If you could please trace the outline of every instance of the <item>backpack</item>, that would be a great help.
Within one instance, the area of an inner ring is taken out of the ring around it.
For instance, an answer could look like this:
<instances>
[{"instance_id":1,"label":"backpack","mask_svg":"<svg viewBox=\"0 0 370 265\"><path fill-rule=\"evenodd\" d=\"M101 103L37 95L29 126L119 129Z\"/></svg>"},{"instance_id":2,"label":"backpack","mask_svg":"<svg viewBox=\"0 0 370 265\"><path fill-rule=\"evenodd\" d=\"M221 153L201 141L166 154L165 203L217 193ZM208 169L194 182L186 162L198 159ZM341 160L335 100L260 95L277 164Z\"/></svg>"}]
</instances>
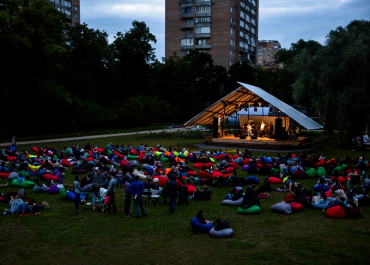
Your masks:
<instances>
[{"instance_id":1,"label":"backpack","mask_svg":"<svg viewBox=\"0 0 370 265\"><path fill-rule=\"evenodd\" d=\"M50 208L49 204L45 201L43 201L42 204L44 210L46 210L50 209Z\"/></svg>"},{"instance_id":2,"label":"backpack","mask_svg":"<svg viewBox=\"0 0 370 265\"><path fill-rule=\"evenodd\" d=\"M21 197L23 199L24 198L28 199L25 189L20 189L18 192L18 193Z\"/></svg>"}]
</instances>

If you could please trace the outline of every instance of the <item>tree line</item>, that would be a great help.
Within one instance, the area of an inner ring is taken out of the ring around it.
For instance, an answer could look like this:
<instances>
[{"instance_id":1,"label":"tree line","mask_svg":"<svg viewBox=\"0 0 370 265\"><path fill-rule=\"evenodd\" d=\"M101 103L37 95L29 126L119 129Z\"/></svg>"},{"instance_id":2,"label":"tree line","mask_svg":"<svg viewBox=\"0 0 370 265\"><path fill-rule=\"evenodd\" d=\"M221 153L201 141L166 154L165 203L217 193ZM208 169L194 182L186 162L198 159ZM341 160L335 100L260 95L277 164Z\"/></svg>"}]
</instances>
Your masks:
<instances>
[{"instance_id":1,"label":"tree line","mask_svg":"<svg viewBox=\"0 0 370 265\"><path fill-rule=\"evenodd\" d=\"M69 28L63 21L64 14L58 12L47 0L0 0L0 44L0 92L2 115L0 115L0 135L33 135L43 133L71 132L85 129L118 128L149 125L153 123L176 122L185 122L226 94L238 88L237 81L259 86L289 104L301 103L318 109L326 127L330 129L348 125L352 120L345 118L343 112L349 111L351 116L356 114L357 109L367 110L367 106L362 105L369 93L360 89L368 85L368 51L362 45L368 44L368 22L360 21L350 27L358 29L355 37L345 36L351 33L348 27L331 32L325 46L313 41L298 41L289 49L280 51L277 55L277 61L286 63L284 69L263 69L259 67L252 67L246 62L240 62L233 65L228 70L219 65L215 65L210 54L191 50L188 55L181 57L175 55L160 62L155 56L155 50L151 45L156 42L156 38L144 22L133 21L131 28L124 32L117 32L112 43L108 42L108 34L103 30L89 28L87 24L78 24ZM340 104L333 104L334 99L348 100L346 88L356 90L352 98L357 96L359 105L351 109L349 105L339 111ZM343 64L346 59L349 64L341 66L341 78L337 83L340 87L335 87L333 75L339 64ZM326 55L333 60L325 71L330 77L323 80L321 70ZM358 47L363 51L356 67L350 67L350 60L361 53ZM350 57L345 50L349 44L353 53ZM368 116L359 115L364 122ZM330 92L336 96L322 95ZM358 41L357 35L361 35L362 41ZM344 118L339 120L333 113Z\"/></svg>"}]
</instances>

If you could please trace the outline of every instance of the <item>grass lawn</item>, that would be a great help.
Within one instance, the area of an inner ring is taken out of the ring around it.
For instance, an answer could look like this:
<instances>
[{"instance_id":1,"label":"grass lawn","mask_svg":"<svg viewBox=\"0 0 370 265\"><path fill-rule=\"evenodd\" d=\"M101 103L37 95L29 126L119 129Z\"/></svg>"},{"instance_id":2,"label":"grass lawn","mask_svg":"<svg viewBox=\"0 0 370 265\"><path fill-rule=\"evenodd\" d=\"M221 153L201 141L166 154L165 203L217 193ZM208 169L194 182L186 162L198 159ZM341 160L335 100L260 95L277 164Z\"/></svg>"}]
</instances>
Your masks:
<instances>
[{"instance_id":1,"label":"grass lawn","mask_svg":"<svg viewBox=\"0 0 370 265\"><path fill-rule=\"evenodd\" d=\"M74 203L60 199L59 195L35 194L29 189L27 194L38 202L47 201L51 207L51 211L42 211L42 215L21 217L8 215L0 217L0 222L2 230L0 244L0 263L25 264L134 264L320 264L365 264L367 255L365 248L370 239L370 208L362 207L363 218L338 220L326 218L321 211L305 209L301 212L287 216L274 213L269 209L272 205L283 200L287 193L271 192L267 199L261 199L262 213L255 216L238 215L236 206L221 206L221 202L231 188L212 188L213 193L211 201L204 202L190 201L190 205L177 204L173 215L169 214L168 205L145 205L148 217L138 219L126 218L123 212L124 200L123 189L116 188L117 215L108 215L98 211L92 211L91 206L81 206L82 212L77 214L74 209ZM81 146L88 141L103 148L109 142L137 145L143 143L152 146L160 144L166 147L176 147L180 141L180 148L187 147L192 150L196 149L193 145L201 141L194 139L184 139L148 138L142 135L107 138L73 142ZM233 237L225 239L218 239L205 234L197 234L192 231L189 223L191 218L201 209L205 210L207 220L219 218L228 222L234 231ZM355 157L361 154L347 150L340 150L327 146L321 145L314 150L315 154L325 153L326 157ZM303 187L309 189L317 180L300 180ZM65 184L73 183L73 177L68 169ZM59 149L67 145L66 142L49 144ZM239 177L248 177L247 173L238 168L237 172ZM263 154L270 156L275 153L261 152L251 152L256 156ZM4 193L17 188L9 187L0 189ZM22 150L31 150L32 146L18 146ZM265 176L257 176L261 183ZM131 213L133 216L133 204L131 204Z\"/></svg>"}]
</instances>

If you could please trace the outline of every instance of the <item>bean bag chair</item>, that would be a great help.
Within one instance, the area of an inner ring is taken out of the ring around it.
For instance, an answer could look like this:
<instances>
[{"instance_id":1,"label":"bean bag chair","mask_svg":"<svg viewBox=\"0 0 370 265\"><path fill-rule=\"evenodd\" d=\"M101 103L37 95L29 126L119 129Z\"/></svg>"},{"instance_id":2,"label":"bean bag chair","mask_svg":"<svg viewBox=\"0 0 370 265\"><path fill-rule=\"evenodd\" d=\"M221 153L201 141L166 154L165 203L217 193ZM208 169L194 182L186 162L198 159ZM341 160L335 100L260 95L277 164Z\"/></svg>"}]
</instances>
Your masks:
<instances>
[{"instance_id":1,"label":"bean bag chair","mask_svg":"<svg viewBox=\"0 0 370 265\"><path fill-rule=\"evenodd\" d=\"M281 169L271 168L272 175L273 174L280 173L281 172L282 174L283 170Z\"/></svg>"},{"instance_id":2,"label":"bean bag chair","mask_svg":"<svg viewBox=\"0 0 370 265\"><path fill-rule=\"evenodd\" d=\"M75 202L75 193L70 191L69 190L66 194L66 198L71 201L74 202ZM86 199L86 196L84 195L80 195L80 199Z\"/></svg>"},{"instance_id":3,"label":"bean bag chair","mask_svg":"<svg viewBox=\"0 0 370 265\"><path fill-rule=\"evenodd\" d=\"M269 156L268 158L264 156L262 159L262 161L263 163L272 162L272 160Z\"/></svg>"},{"instance_id":4,"label":"bean bag chair","mask_svg":"<svg viewBox=\"0 0 370 265\"><path fill-rule=\"evenodd\" d=\"M190 224L192 228L195 232L202 233L209 233L209 232L213 227L213 223L201 224L197 218L198 217L194 217L193 219L192 217Z\"/></svg>"},{"instance_id":5,"label":"bean bag chair","mask_svg":"<svg viewBox=\"0 0 370 265\"><path fill-rule=\"evenodd\" d=\"M129 155L128 154L127 159L132 160L137 160L138 156L133 155Z\"/></svg>"},{"instance_id":6,"label":"bean bag chair","mask_svg":"<svg viewBox=\"0 0 370 265\"><path fill-rule=\"evenodd\" d=\"M250 164L250 158L247 158L243 160L243 165L247 165Z\"/></svg>"},{"instance_id":7,"label":"bean bag chair","mask_svg":"<svg viewBox=\"0 0 370 265\"><path fill-rule=\"evenodd\" d=\"M332 170L333 172L337 170L339 173L340 170L343 171L343 167L342 166L338 166L336 167Z\"/></svg>"},{"instance_id":8,"label":"bean bag chair","mask_svg":"<svg viewBox=\"0 0 370 265\"><path fill-rule=\"evenodd\" d=\"M58 177L50 174L44 174L44 179L50 181L58 181Z\"/></svg>"},{"instance_id":9,"label":"bean bag chair","mask_svg":"<svg viewBox=\"0 0 370 265\"><path fill-rule=\"evenodd\" d=\"M333 198L333 195L331 190L327 191L325 193L328 199L329 198Z\"/></svg>"},{"instance_id":10,"label":"bean bag chair","mask_svg":"<svg viewBox=\"0 0 370 265\"><path fill-rule=\"evenodd\" d=\"M281 182L281 179L274 177L269 177L269 180L271 184L281 184L282 180Z\"/></svg>"},{"instance_id":11,"label":"bean bag chair","mask_svg":"<svg viewBox=\"0 0 370 265\"><path fill-rule=\"evenodd\" d=\"M15 159L17 158L15 157L8 156L7 159L7 161L13 162L14 158Z\"/></svg>"},{"instance_id":12,"label":"bean bag chair","mask_svg":"<svg viewBox=\"0 0 370 265\"><path fill-rule=\"evenodd\" d=\"M0 197L0 201L4 201L5 199L5 197Z\"/></svg>"},{"instance_id":13,"label":"bean bag chair","mask_svg":"<svg viewBox=\"0 0 370 265\"><path fill-rule=\"evenodd\" d=\"M195 171L188 171L188 173L187 171L188 175L193 176L197 176L197 172Z\"/></svg>"},{"instance_id":14,"label":"bean bag chair","mask_svg":"<svg viewBox=\"0 0 370 265\"><path fill-rule=\"evenodd\" d=\"M222 201L222 205L233 206L241 206L241 205L243 201L243 197L242 197L237 200L232 200L226 199Z\"/></svg>"},{"instance_id":15,"label":"bean bag chair","mask_svg":"<svg viewBox=\"0 0 370 265\"><path fill-rule=\"evenodd\" d=\"M317 177L317 173L315 169L313 168L312 168L307 171L306 172L307 176L310 178L316 178Z\"/></svg>"},{"instance_id":16,"label":"bean bag chair","mask_svg":"<svg viewBox=\"0 0 370 265\"><path fill-rule=\"evenodd\" d=\"M326 214L327 217L332 218L338 219L345 218L346 216L346 214L343 208L337 205L337 206L332 207L327 209L325 214Z\"/></svg>"},{"instance_id":17,"label":"bean bag chair","mask_svg":"<svg viewBox=\"0 0 370 265\"><path fill-rule=\"evenodd\" d=\"M230 167L229 167L225 169L225 173L227 173L234 172L234 168Z\"/></svg>"},{"instance_id":18,"label":"bean bag chair","mask_svg":"<svg viewBox=\"0 0 370 265\"><path fill-rule=\"evenodd\" d=\"M9 172L8 179L9 181L13 181L12 180L17 178L18 174L17 172L11 172L10 174Z\"/></svg>"},{"instance_id":19,"label":"bean bag chair","mask_svg":"<svg viewBox=\"0 0 370 265\"><path fill-rule=\"evenodd\" d=\"M139 176L140 179L147 179L148 177L147 176L142 174L136 169L133 171L133 175L135 176Z\"/></svg>"},{"instance_id":20,"label":"bean bag chair","mask_svg":"<svg viewBox=\"0 0 370 265\"><path fill-rule=\"evenodd\" d=\"M349 207L348 212L349 217L355 218L359 218L362 217L362 214L360 209L358 208L350 208Z\"/></svg>"},{"instance_id":21,"label":"bean bag chair","mask_svg":"<svg viewBox=\"0 0 370 265\"><path fill-rule=\"evenodd\" d=\"M317 176L321 178L322 177L326 175L326 170L324 168L320 167L317 169Z\"/></svg>"},{"instance_id":22,"label":"bean bag chair","mask_svg":"<svg viewBox=\"0 0 370 265\"><path fill-rule=\"evenodd\" d=\"M100 148L94 148L94 151L97 151L101 153L104 153L104 149Z\"/></svg>"},{"instance_id":23,"label":"bean bag chair","mask_svg":"<svg viewBox=\"0 0 370 265\"><path fill-rule=\"evenodd\" d=\"M45 190L41 187L36 185L36 186L33 187L33 193L40 193L47 192L47 190Z\"/></svg>"},{"instance_id":24,"label":"bean bag chair","mask_svg":"<svg viewBox=\"0 0 370 265\"><path fill-rule=\"evenodd\" d=\"M163 176L154 176L153 179L153 183L155 179L158 179L158 184L160 187L164 187L167 183L168 182L168 178Z\"/></svg>"},{"instance_id":25,"label":"bean bag chair","mask_svg":"<svg viewBox=\"0 0 370 265\"><path fill-rule=\"evenodd\" d=\"M129 161L129 162L132 168L133 167L139 167L139 162L136 160L132 160L134 161Z\"/></svg>"},{"instance_id":26,"label":"bean bag chair","mask_svg":"<svg viewBox=\"0 0 370 265\"><path fill-rule=\"evenodd\" d=\"M249 184L259 184L259 180L258 178L254 176L251 176L246 178L246 183Z\"/></svg>"},{"instance_id":27,"label":"bean bag chair","mask_svg":"<svg viewBox=\"0 0 370 265\"><path fill-rule=\"evenodd\" d=\"M72 172L72 174L83 174L87 173L87 170L85 169L73 169Z\"/></svg>"},{"instance_id":28,"label":"bean bag chair","mask_svg":"<svg viewBox=\"0 0 370 265\"><path fill-rule=\"evenodd\" d=\"M234 163L236 162L231 162L229 163L234 169L238 169L239 168L238 164Z\"/></svg>"},{"instance_id":29,"label":"bean bag chair","mask_svg":"<svg viewBox=\"0 0 370 265\"><path fill-rule=\"evenodd\" d=\"M317 192L322 192L329 191L330 187L329 189L329 186L323 184L319 184L317 185L312 189Z\"/></svg>"},{"instance_id":30,"label":"bean bag chair","mask_svg":"<svg viewBox=\"0 0 370 265\"><path fill-rule=\"evenodd\" d=\"M37 170L38 171L41 166L38 166L28 165L29 168L35 170Z\"/></svg>"},{"instance_id":31,"label":"bean bag chair","mask_svg":"<svg viewBox=\"0 0 370 265\"><path fill-rule=\"evenodd\" d=\"M33 176L38 175L38 172L34 172L27 170L27 172L28 174Z\"/></svg>"},{"instance_id":32,"label":"bean bag chair","mask_svg":"<svg viewBox=\"0 0 370 265\"><path fill-rule=\"evenodd\" d=\"M274 205L271 208L271 210L278 213L287 214L291 214L292 212L292 208L290 204L286 203L278 203Z\"/></svg>"},{"instance_id":33,"label":"bean bag chair","mask_svg":"<svg viewBox=\"0 0 370 265\"><path fill-rule=\"evenodd\" d=\"M4 178L4 179L9 177L9 173L0 173L0 178Z\"/></svg>"},{"instance_id":34,"label":"bean bag chair","mask_svg":"<svg viewBox=\"0 0 370 265\"><path fill-rule=\"evenodd\" d=\"M62 187L61 189L60 187L60 193L59 194L61 199L67 199L66 195L67 193L66 189L64 188L66 187Z\"/></svg>"},{"instance_id":35,"label":"bean bag chair","mask_svg":"<svg viewBox=\"0 0 370 265\"><path fill-rule=\"evenodd\" d=\"M31 181L26 181L28 180L21 182L20 186L25 189L32 188L37 185L33 182Z\"/></svg>"},{"instance_id":36,"label":"bean bag chair","mask_svg":"<svg viewBox=\"0 0 370 265\"><path fill-rule=\"evenodd\" d=\"M60 192L60 190L57 185L53 184L55 185L52 185L48 191L49 194L59 194Z\"/></svg>"},{"instance_id":37,"label":"bean bag chair","mask_svg":"<svg viewBox=\"0 0 370 265\"><path fill-rule=\"evenodd\" d=\"M229 237L233 235L233 230L230 228L223 229L218 231L213 228L209 231L209 233L210 235L217 238L224 238Z\"/></svg>"},{"instance_id":38,"label":"bean bag chair","mask_svg":"<svg viewBox=\"0 0 370 265\"><path fill-rule=\"evenodd\" d=\"M121 167L121 164L113 160L112 161L112 165L115 167ZM72 171L72 173L73 173L73 172Z\"/></svg>"},{"instance_id":39,"label":"bean bag chair","mask_svg":"<svg viewBox=\"0 0 370 265\"><path fill-rule=\"evenodd\" d=\"M257 205L252 205L252 206L246 209L244 209L240 207L237 210L238 213L241 214L246 214L250 215L257 214L261 213L261 208Z\"/></svg>"},{"instance_id":40,"label":"bean bag chair","mask_svg":"<svg viewBox=\"0 0 370 265\"><path fill-rule=\"evenodd\" d=\"M62 165L66 167L72 167L72 164L65 159L64 158L61 162L61 166Z\"/></svg>"},{"instance_id":41,"label":"bean bag chair","mask_svg":"<svg viewBox=\"0 0 370 265\"><path fill-rule=\"evenodd\" d=\"M187 185L188 190L188 194L191 194L191 196L194 192L196 188L196 187L191 185Z\"/></svg>"},{"instance_id":42,"label":"bean bag chair","mask_svg":"<svg viewBox=\"0 0 370 265\"><path fill-rule=\"evenodd\" d=\"M318 209L320 210L327 209L328 205L329 205L329 201L325 201L325 203L319 203L315 204L317 203L312 203L313 210L314 209Z\"/></svg>"},{"instance_id":43,"label":"bean bag chair","mask_svg":"<svg viewBox=\"0 0 370 265\"><path fill-rule=\"evenodd\" d=\"M290 205L292 209L292 212L298 212L303 210L303 208L302 204L295 202L291 202Z\"/></svg>"},{"instance_id":44,"label":"bean bag chair","mask_svg":"<svg viewBox=\"0 0 370 265\"><path fill-rule=\"evenodd\" d=\"M209 169L214 165L212 162L209 162L205 164L206 168Z\"/></svg>"},{"instance_id":45,"label":"bean bag chair","mask_svg":"<svg viewBox=\"0 0 370 265\"><path fill-rule=\"evenodd\" d=\"M322 160L318 160L320 161L316 163L317 167L323 167L324 166L326 161L324 159L320 159Z\"/></svg>"},{"instance_id":46,"label":"bean bag chair","mask_svg":"<svg viewBox=\"0 0 370 265\"><path fill-rule=\"evenodd\" d=\"M238 165L243 165L243 161L242 157L240 157L236 159L235 158L234 163L236 163Z\"/></svg>"},{"instance_id":47,"label":"bean bag chair","mask_svg":"<svg viewBox=\"0 0 370 265\"><path fill-rule=\"evenodd\" d=\"M337 179L340 184L341 184L345 183L345 179L341 176L340 175Z\"/></svg>"},{"instance_id":48,"label":"bean bag chair","mask_svg":"<svg viewBox=\"0 0 370 265\"><path fill-rule=\"evenodd\" d=\"M294 196L291 194L287 194L285 198L285 202L288 203L292 201L294 201Z\"/></svg>"},{"instance_id":49,"label":"bean bag chair","mask_svg":"<svg viewBox=\"0 0 370 265\"><path fill-rule=\"evenodd\" d=\"M168 160L168 158L164 156L161 156L160 159L161 162L167 162Z\"/></svg>"},{"instance_id":50,"label":"bean bag chair","mask_svg":"<svg viewBox=\"0 0 370 265\"><path fill-rule=\"evenodd\" d=\"M204 165L205 167L205 164L203 163L194 163L194 168L202 169Z\"/></svg>"},{"instance_id":51,"label":"bean bag chair","mask_svg":"<svg viewBox=\"0 0 370 265\"><path fill-rule=\"evenodd\" d=\"M111 161L107 159L104 157L103 157L99 160L104 164L111 164Z\"/></svg>"},{"instance_id":52,"label":"bean bag chair","mask_svg":"<svg viewBox=\"0 0 370 265\"><path fill-rule=\"evenodd\" d=\"M220 154L216 156L215 159L216 160L217 160L221 161L225 159L225 155L221 154Z\"/></svg>"},{"instance_id":53,"label":"bean bag chair","mask_svg":"<svg viewBox=\"0 0 370 265\"><path fill-rule=\"evenodd\" d=\"M223 177L223 174L221 172L217 171L213 171L212 174L212 178Z\"/></svg>"},{"instance_id":54,"label":"bean bag chair","mask_svg":"<svg viewBox=\"0 0 370 265\"><path fill-rule=\"evenodd\" d=\"M20 185L20 184L17 179L13 179L11 183L12 183L13 186L19 187Z\"/></svg>"},{"instance_id":55,"label":"bean bag chair","mask_svg":"<svg viewBox=\"0 0 370 265\"><path fill-rule=\"evenodd\" d=\"M133 151L132 149L132 153L136 156L138 155L138 151L134 149Z\"/></svg>"},{"instance_id":56,"label":"bean bag chair","mask_svg":"<svg viewBox=\"0 0 370 265\"><path fill-rule=\"evenodd\" d=\"M89 157L85 159L87 162L93 161L94 160L93 157Z\"/></svg>"},{"instance_id":57,"label":"bean bag chair","mask_svg":"<svg viewBox=\"0 0 370 265\"><path fill-rule=\"evenodd\" d=\"M32 149L33 152L38 152L40 150L38 148L34 147Z\"/></svg>"},{"instance_id":58,"label":"bean bag chair","mask_svg":"<svg viewBox=\"0 0 370 265\"><path fill-rule=\"evenodd\" d=\"M248 171L249 165L244 165L242 168L243 171Z\"/></svg>"}]
</instances>

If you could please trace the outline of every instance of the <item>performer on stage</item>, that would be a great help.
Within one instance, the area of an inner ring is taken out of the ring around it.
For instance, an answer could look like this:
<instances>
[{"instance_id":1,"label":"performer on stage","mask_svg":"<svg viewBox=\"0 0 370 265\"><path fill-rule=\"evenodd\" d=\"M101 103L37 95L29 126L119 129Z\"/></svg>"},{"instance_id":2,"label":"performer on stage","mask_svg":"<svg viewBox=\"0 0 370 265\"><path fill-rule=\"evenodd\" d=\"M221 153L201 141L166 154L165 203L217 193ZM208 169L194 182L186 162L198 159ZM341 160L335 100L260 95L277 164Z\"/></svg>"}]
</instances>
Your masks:
<instances>
[{"instance_id":1,"label":"performer on stage","mask_svg":"<svg viewBox=\"0 0 370 265\"><path fill-rule=\"evenodd\" d=\"M250 121L247 126L247 131L248 137L251 137L252 135L252 124L251 126Z\"/></svg>"},{"instance_id":2,"label":"performer on stage","mask_svg":"<svg viewBox=\"0 0 370 265\"><path fill-rule=\"evenodd\" d=\"M260 129L260 134L263 138L265 135L265 124L262 120L261 122Z\"/></svg>"}]
</instances>

